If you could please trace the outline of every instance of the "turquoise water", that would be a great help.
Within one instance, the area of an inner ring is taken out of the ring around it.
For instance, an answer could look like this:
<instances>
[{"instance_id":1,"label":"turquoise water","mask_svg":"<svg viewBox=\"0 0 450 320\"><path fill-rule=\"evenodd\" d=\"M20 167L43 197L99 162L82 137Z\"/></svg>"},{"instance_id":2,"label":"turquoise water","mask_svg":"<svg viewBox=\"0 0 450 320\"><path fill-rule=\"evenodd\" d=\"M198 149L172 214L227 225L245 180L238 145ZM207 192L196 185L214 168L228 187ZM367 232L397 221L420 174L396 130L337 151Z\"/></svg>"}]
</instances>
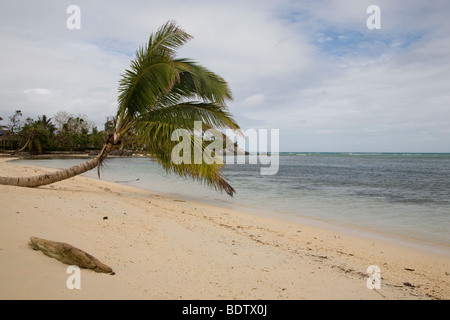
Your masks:
<instances>
[{"instance_id":1,"label":"turquoise water","mask_svg":"<svg viewBox=\"0 0 450 320\"><path fill-rule=\"evenodd\" d=\"M194 200L208 202L226 206L243 206L257 210L311 218L372 229L442 243L450 246L450 154L336 153L292 153L280 153L280 166L277 175L261 176L259 165L244 164L228 165L225 172L237 194L232 198L214 191L198 183L172 175L167 175L157 163L145 158L118 158L108 159L106 167L102 170L102 179L126 184L149 190ZM20 160L21 163L54 168L65 168L85 160L80 159L49 159L47 160ZM97 177L96 169L85 174L91 177Z\"/></svg>"}]
</instances>

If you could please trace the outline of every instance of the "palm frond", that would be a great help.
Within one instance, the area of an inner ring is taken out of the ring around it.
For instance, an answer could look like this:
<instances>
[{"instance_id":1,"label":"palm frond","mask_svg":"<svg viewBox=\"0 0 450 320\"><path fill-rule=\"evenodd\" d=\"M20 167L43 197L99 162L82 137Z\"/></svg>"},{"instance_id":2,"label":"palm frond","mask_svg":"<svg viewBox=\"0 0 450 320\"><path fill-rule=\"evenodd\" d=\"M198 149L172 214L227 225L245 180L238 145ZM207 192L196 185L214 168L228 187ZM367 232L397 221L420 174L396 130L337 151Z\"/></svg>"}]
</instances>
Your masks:
<instances>
[{"instance_id":1,"label":"palm frond","mask_svg":"<svg viewBox=\"0 0 450 320\"><path fill-rule=\"evenodd\" d=\"M136 52L136 57L131 63L130 69L125 71L119 84L118 113L123 118L132 118L135 114L144 112L150 110L156 105L159 98L169 92L178 78L178 72L174 66L173 59L177 49L192 37L176 25L172 20L165 24L154 34L150 36L148 44L140 47Z\"/></svg>"},{"instance_id":2,"label":"palm frond","mask_svg":"<svg viewBox=\"0 0 450 320\"><path fill-rule=\"evenodd\" d=\"M194 62L188 59L174 59L174 66L178 69L180 79L174 86L167 98L193 97L196 96L197 100L201 100L207 102L214 102L225 106L227 100L232 100L232 93L226 81L220 76L205 67Z\"/></svg>"},{"instance_id":3,"label":"palm frond","mask_svg":"<svg viewBox=\"0 0 450 320\"><path fill-rule=\"evenodd\" d=\"M156 33L151 35L149 39L148 46L148 52L157 53L163 55L167 55L171 58L175 58L176 50L178 49L188 41L192 39L192 36L187 33L177 25L175 21L169 21L162 25Z\"/></svg>"},{"instance_id":4,"label":"palm frond","mask_svg":"<svg viewBox=\"0 0 450 320\"><path fill-rule=\"evenodd\" d=\"M156 33L151 35L148 43L138 49L129 69L125 71L120 82L118 103L117 122L115 129L115 135L122 137L131 130L140 142L146 144L149 154L156 160L169 172L199 180L213 188L223 191L232 196L235 191L228 183L222 173L223 164L218 162L205 162L202 156L199 164L197 160L189 163L175 164L171 158L173 148L179 143L172 140L172 133L179 129L186 129L191 135L190 145L194 152L204 154L206 146L206 142L196 143L199 137L194 135L195 128L194 121L202 121L201 135L206 130L211 128L239 130L239 126L228 111L226 105L226 100L232 100L231 91L227 83L223 78L206 68L188 59L175 59L176 52L184 43L193 38L170 20L160 28Z\"/></svg>"},{"instance_id":5,"label":"palm frond","mask_svg":"<svg viewBox=\"0 0 450 320\"><path fill-rule=\"evenodd\" d=\"M212 163L206 163L203 154L207 147L207 143L203 141L199 143L200 137L192 135L189 142L190 152L190 161L184 162L177 164L172 160L172 151L179 141L172 141L172 136L167 133L173 132L176 125L168 125L156 124L147 128L146 141L150 157L158 161L168 174L173 173L183 177L188 177L198 181L218 191L223 191L232 197L235 192L234 188L229 184L223 174L224 165L219 160ZM201 154L200 158L196 158L197 151Z\"/></svg>"},{"instance_id":6,"label":"palm frond","mask_svg":"<svg viewBox=\"0 0 450 320\"><path fill-rule=\"evenodd\" d=\"M149 63L148 61L137 62L133 61L130 71L127 69L120 82L119 91L119 103L118 114L121 119L127 118L131 119L138 114L144 113L152 108L156 105L159 98L165 92L169 91L174 81L176 73L170 61L162 61L156 64Z\"/></svg>"},{"instance_id":7,"label":"palm frond","mask_svg":"<svg viewBox=\"0 0 450 320\"><path fill-rule=\"evenodd\" d=\"M140 118L138 124L141 126L147 123L159 122L160 123L171 123L178 126L176 127L191 130L193 130L194 121L201 121L203 125L211 128L222 129L227 129L240 130L239 126L228 111L222 106L215 103L195 102L186 102L153 110L147 113Z\"/></svg>"}]
</instances>

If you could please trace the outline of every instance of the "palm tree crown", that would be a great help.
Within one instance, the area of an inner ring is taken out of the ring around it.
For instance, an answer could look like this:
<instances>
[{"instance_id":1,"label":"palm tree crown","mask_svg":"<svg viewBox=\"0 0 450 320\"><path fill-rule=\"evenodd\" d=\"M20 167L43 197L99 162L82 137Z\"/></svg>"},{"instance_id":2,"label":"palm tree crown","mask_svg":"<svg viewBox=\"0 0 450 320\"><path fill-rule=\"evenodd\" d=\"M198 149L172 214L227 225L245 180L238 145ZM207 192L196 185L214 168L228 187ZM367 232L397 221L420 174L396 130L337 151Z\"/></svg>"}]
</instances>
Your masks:
<instances>
[{"instance_id":1,"label":"palm tree crown","mask_svg":"<svg viewBox=\"0 0 450 320\"><path fill-rule=\"evenodd\" d=\"M174 22L170 21L165 24L154 34L150 36L148 43L138 49L129 69L125 71L120 82L116 125L113 140L116 145L127 131L132 129L147 146L150 156L157 160L168 172L174 172L182 176L188 176L201 181L214 188L223 191L232 196L235 191L226 181L222 173L223 166L218 163L208 164L204 162L200 164L174 164L170 157L172 149L177 142L171 141L171 133L177 129L186 129L194 135L194 121L201 121L205 130L212 128L221 129L228 128L238 130L238 125L227 110L226 101L232 99L231 91L226 81L218 75L191 60L176 58L176 50L193 37L180 28ZM203 143L202 150L206 147Z\"/></svg>"},{"instance_id":2,"label":"palm tree crown","mask_svg":"<svg viewBox=\"0 0 450 320\"><path fill-rule=\"evenodd\" d=\"M73 177L96 167L100 168L102 163L112 150L123 146L129 133L146 145L150 156L161 164L167 173L173 172L179 175L201 181L207 185L232 196L235 192L223 175L223 166L221 162L200 161L189 161L175 164L171 159L172 151L178 142L172 140L172 134L178 129L182 129L190 133L189 145L195 151L205 152L207 146L203 139L198 143L199 138L206 129L227 129L240 130L238 125L227 110L226 101L233 100L229 86L223 78L193 60L176 58L177 49L193 38L171 20L160 27L158 31L150 36L148 43L138 49L129 69L123 74L119 86L118 108L112 131L100 153L94 158L74 167L34 177L0 177L0 184L4 184L28 187L35 187L52 183ZM28 141L36 141L37 131L33 130ZM200 132L195 123L200 121L202 125Z\"/></svg>"}]
</instances>

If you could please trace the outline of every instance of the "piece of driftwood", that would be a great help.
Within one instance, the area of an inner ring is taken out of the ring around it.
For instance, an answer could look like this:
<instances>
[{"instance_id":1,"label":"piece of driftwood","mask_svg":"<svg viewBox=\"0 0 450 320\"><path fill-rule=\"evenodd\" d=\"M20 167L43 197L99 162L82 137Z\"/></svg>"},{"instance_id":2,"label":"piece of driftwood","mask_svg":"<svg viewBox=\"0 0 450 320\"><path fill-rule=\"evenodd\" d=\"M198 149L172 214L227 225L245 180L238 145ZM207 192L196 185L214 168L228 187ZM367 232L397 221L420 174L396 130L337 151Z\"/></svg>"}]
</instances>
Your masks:
<instances>
[{"instance_id":1,"label":"piece of driftwood","mask_svg":"<svg viewBox=\"0 0 450 320\"><path fill-rule=\"evenodd\" d=\"M54 258L62 262L69 265L76 265L82 268L91 269L96 272L103 273L113 273L112 268L106 265L101 262L96 258L89 254L67 243L57 242L36 237L31 237L29 244L33 249L41 251L46 255L50 257Z\"/></svg>"}]
</instances>

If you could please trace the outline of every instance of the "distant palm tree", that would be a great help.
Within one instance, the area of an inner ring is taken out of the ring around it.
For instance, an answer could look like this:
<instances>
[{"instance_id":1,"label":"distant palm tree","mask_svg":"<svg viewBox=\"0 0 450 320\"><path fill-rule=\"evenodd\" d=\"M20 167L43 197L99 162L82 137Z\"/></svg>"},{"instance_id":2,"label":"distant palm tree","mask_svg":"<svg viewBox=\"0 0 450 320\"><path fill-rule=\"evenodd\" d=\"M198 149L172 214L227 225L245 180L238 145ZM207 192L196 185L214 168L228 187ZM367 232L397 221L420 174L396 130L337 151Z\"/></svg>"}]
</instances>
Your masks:
<instances>
[{"instance_id":1,"label":"distant palm tree","mask_svg":"<svg viewBox=\"0 0 450 320\"><path fill-rule=\"evenodd\" d=\"M49 138L50 133L40 122L34 122L28 125L25 125L22 131L26 141L24 145L21 149L17 150L17 152L21 152L27 149L29 153L33 152L42 153L43 149L43 141Z\"/></svg>"},{"instance_id":2,"label":"distant palm tree","mask_svg":"<svg viewBox=\"0 0 450 320\"><path fill-rule=\"evenodd\" d=\"M71 168L33 177L23 178L0 177L0 184L4 184L28 187L35 187L49 184L78 175L101 165L108 155L122 144L122 139L130 130L142 142L146 145L150 156L158 161L167 172L172 172L201 181L217 190L224 191L231 196L236 192L222 174L223 164L215 162L210 165L203 160L200 164L190 163L174 164L171 160L171 150L179 142L171 140L172 132L177 129L185 129L194 134L194 121L202 121L204 131L211 128L239 130L238 125L227 110L226 101L233 99L227 82L223 78L191 60L176 58L176 50L193 37L170 21L160 27L158 31L150 36L148 43L138 49L129 69L123 74L119 86L118 109L115 117L114 130L107 140L100 153L94 158ZM192 135L192 147L197 146L194 135ZM204 142L201 146L203 151L205 147Z\"/></svg>"},{"instance_id":3,"label":"distant palm tree","mask_svg":"<svg viewBox=\"0 0 450 320\"><path fill-rule=\"evenodd\" d=\"M24 138L25 142L24 146L15 152L21 152L27 149L29 153L33 152L42 153L45 145L47 147L49 139L54 133L56 129L52 122L51 123L51 118L47 118L45 115L38 117L38 121L33 121L29 119L22 129L20 135Z\"/></svg>"}]
</instances>

